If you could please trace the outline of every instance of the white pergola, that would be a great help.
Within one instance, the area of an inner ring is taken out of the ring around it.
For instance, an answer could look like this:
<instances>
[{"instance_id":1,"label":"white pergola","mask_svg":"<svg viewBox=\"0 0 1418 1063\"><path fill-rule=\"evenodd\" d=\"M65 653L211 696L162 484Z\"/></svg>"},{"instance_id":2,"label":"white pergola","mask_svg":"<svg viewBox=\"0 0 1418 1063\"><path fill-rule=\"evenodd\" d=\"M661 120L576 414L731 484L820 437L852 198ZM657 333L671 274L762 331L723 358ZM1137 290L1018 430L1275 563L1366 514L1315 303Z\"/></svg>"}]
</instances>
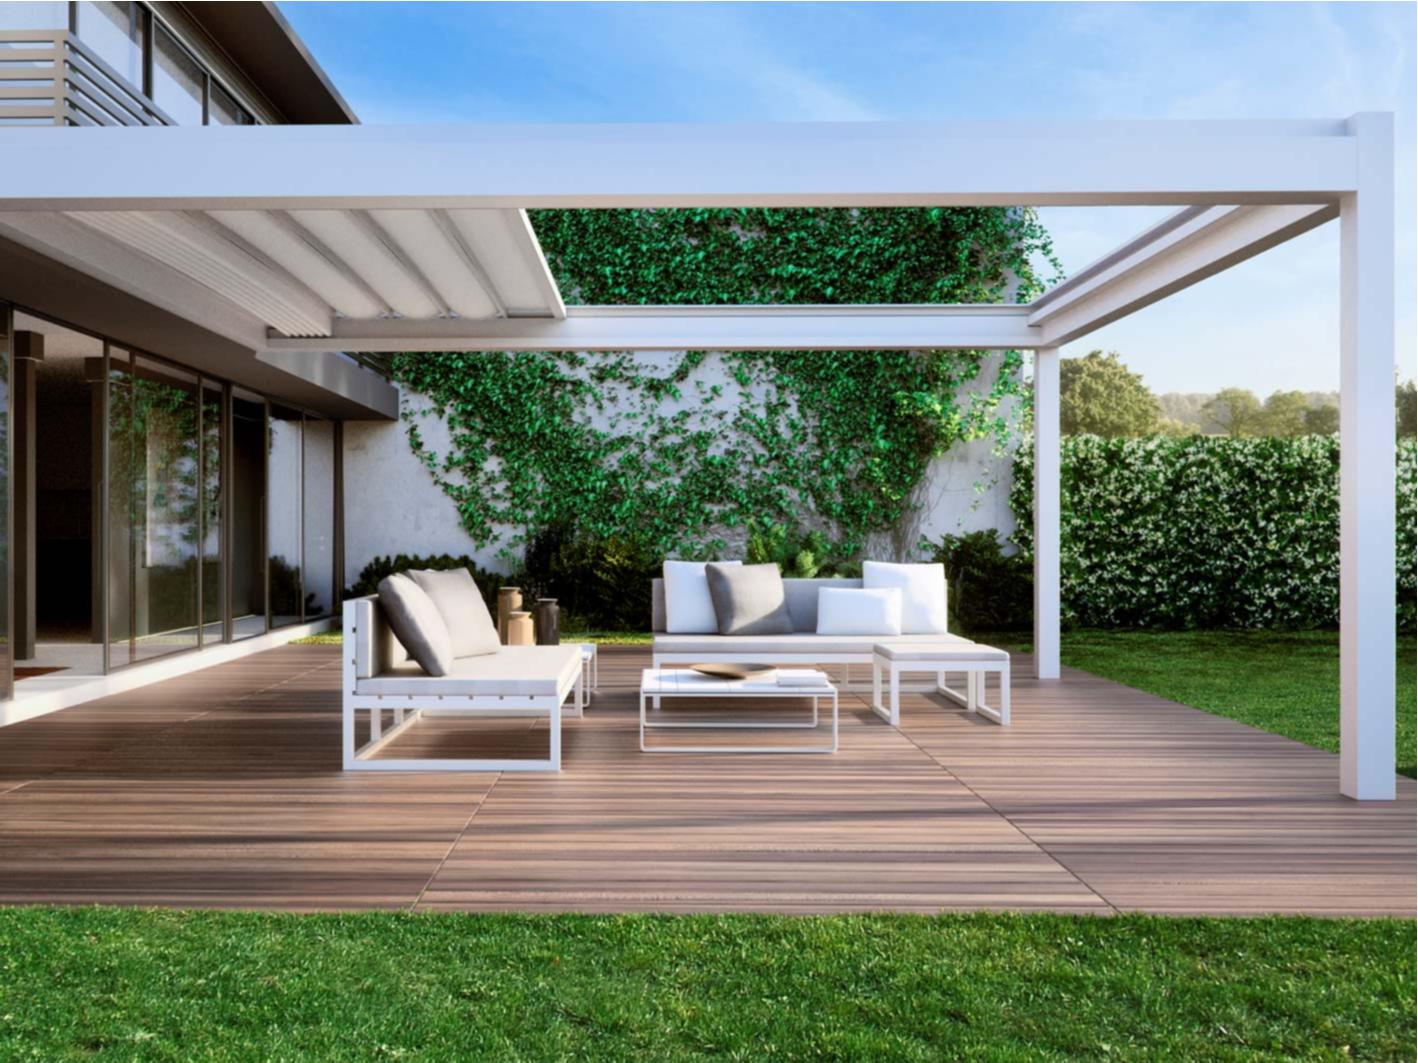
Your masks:
<instances>
[{"instance_id":1,"label":"white pergola","mask_svg":"<svg viewBox=\"0 0 1418 1063\"><path fill-rule=\"evenodd\" d=\"M1345 120L986 124L860 124L115 128L0 128L0 234L280 361L351 351L568 349L1027 349L1035 352L1036 664L1039 679L1059 679L1059 347L1336 217L1341 227L1341 792L1359 799L1393 799L1395 792L1395 514L1391 391L1394 361L1394 194L1392 114L1364 112ZM1178 211L1037 299L1021 305L565 307L524 213L527 208L1031 206L1174 205Z\"/></svg>"}]
</instances>

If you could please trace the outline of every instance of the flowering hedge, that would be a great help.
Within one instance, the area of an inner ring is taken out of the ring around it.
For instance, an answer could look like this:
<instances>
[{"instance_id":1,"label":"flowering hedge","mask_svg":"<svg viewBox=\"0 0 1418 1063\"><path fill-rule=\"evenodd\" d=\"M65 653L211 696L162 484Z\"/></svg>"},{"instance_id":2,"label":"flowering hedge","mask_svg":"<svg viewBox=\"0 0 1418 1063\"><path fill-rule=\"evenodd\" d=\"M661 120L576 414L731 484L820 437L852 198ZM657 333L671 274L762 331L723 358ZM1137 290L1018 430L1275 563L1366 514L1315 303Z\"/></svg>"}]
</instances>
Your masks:
<instances>
[{"instance_id":1,"label":"flowering hedge","mask_svg":"<svg viewBox=\"0 0 1418 1063\"><path fill-rule=\"evenodd\" d=\"M1338 623L1339 591L1338 437L1260 438L1194 437L1107 440L1088 435L1063 440L1061 471L1061 588L1064 620L1087 626L1238 627L1332 626ZM1412 628L1415 620L1415 522L1415 442L1410 438L1397 444L1397 614L1400 627ZM1032 551L1033 448L1026 443L1016 457L1010 503L1018 525L1014 539L1027 556Z\"/></svg>"}]
</instances>

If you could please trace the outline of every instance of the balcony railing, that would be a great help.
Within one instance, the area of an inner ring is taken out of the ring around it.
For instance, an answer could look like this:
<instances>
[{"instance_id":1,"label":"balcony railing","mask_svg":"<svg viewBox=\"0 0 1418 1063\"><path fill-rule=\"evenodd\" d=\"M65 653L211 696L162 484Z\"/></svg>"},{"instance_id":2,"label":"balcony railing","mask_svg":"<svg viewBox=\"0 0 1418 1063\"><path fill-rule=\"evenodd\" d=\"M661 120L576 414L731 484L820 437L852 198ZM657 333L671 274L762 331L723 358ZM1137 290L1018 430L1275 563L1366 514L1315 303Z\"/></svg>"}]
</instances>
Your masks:
<instances>
[{"instance_id":1,"label":"balcony railing","mask_svg":"<svg viewBox=\"0 0 1418 1063\"><path fill-rule=\"evenodd\" d=\"M98 57L73 34L62 30L0 30L0 124L112 126L171 125L175 122Z\"/></svg>"}]
</instances>

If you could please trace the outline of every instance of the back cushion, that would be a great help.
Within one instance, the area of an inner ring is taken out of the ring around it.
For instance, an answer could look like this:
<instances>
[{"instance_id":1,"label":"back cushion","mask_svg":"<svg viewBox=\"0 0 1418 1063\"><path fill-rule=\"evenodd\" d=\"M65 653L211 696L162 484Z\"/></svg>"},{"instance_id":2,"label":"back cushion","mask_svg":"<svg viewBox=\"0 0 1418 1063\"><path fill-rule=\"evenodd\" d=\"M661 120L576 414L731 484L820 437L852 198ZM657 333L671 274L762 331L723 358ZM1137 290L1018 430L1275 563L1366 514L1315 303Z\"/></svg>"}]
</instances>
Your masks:
<instances>
[{"instance_id":1,"label":"back cushion","mask_svg":"<svg viewBox=\"0 0 1418 1063\"><path fill-rule=\"evenodd\" d=\"M712 563L706 567L706 575L720 635L777 635L793 633L794 629L786 601L782 577L776 564L745 565Z\"/></svg>"},{"instance_id":2,"label":"back cushion","mask_svg":"<svg viewBox=\"0 0 1418 1063\"><path fill-rule=\"evenodd\" d=\"M407 574L428 596L446 624L450 638L453 657L459 658L497 653L501 647L496 628L486 604L473 578L465 567L446 571L428 570L411 570Z\"/></svg>"},{"instance_id":3,"label":"back cushion","mask_svg":"<svg viewBox=\"0 0 1418 1063\"><path fill-rule=\"evenodd\" d=\"M665 629L667 633L680 634L714 633L718 631L716 615L706 576L706 562L666 560L663 565L665 608ZM727 565L740 565L737 561L717 563Z\"/></svg>"},{"instance_id":4,"label":"back cushion","mask_svg":"<svg viewBox=\"0 0 1418 1063\"><path fill-rule=\"evenodd\" d=\"M863 565L863 586L868 589L899 588L902 594L902 634L945 634L947 629L946 584L943 564L901 564L867 561Z\"/></svg>"},{"instance_id":5,"label":"back cushion","mask_svg":"<svg viewBox=\"0 0 1418 1063\"><path fill-rule=\"evenodd\" d=\"M901 593L898 588L866 589L822 588L819 592L817 633L827 635L878 635L889 636L901 634Z\"/></svg>"},{"instance_id":6,"label":"back cushion","mask_svg":"<svg viewBox=\"0 0 1418 1063\"><path fill-rule=\"evenodd\" d=\"M431 676L445 676L451 671L453 662L452 643L446 624L430 598L411 578L395 573L381 581L378 589L379 603L395 635L415 661Z\"/></svg>"}]
</instances>

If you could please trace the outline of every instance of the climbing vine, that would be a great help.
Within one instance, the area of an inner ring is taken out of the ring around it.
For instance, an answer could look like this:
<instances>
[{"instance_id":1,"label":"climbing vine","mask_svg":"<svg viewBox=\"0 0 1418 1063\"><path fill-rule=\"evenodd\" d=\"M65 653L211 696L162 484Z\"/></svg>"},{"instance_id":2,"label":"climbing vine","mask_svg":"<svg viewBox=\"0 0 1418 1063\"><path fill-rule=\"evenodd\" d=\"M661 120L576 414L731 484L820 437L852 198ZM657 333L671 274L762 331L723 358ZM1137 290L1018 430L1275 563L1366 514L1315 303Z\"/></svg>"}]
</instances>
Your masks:
<instances>
[{"instance_id":1,"label":"climbing vine","mask_svg":"<svg viewBox=\"0 0 1418 1063\"><path fill-rule=\"evenodd\" d=\"M544 529L568 529L591 538L629 538L662 552L713 552L749 518L823 529L845 557L861 552L873 536L889 534L916 505L915 495L931 459L963 440L990 439L1003 447L1027 405L1018 352L932 351L706 353L690 351L645 358L621 353L405 354L396 359L396 374L408 397L404 412L411 445L458 510L463 525L479 548L498 542L509 550ZM572 303L899 303L1027 300L1043 287L1035 263L1056 271L1048 238L1031 211L996 209L827 210L539 211L532 219L565 299Z\"/></svg>"}]
</instances>

